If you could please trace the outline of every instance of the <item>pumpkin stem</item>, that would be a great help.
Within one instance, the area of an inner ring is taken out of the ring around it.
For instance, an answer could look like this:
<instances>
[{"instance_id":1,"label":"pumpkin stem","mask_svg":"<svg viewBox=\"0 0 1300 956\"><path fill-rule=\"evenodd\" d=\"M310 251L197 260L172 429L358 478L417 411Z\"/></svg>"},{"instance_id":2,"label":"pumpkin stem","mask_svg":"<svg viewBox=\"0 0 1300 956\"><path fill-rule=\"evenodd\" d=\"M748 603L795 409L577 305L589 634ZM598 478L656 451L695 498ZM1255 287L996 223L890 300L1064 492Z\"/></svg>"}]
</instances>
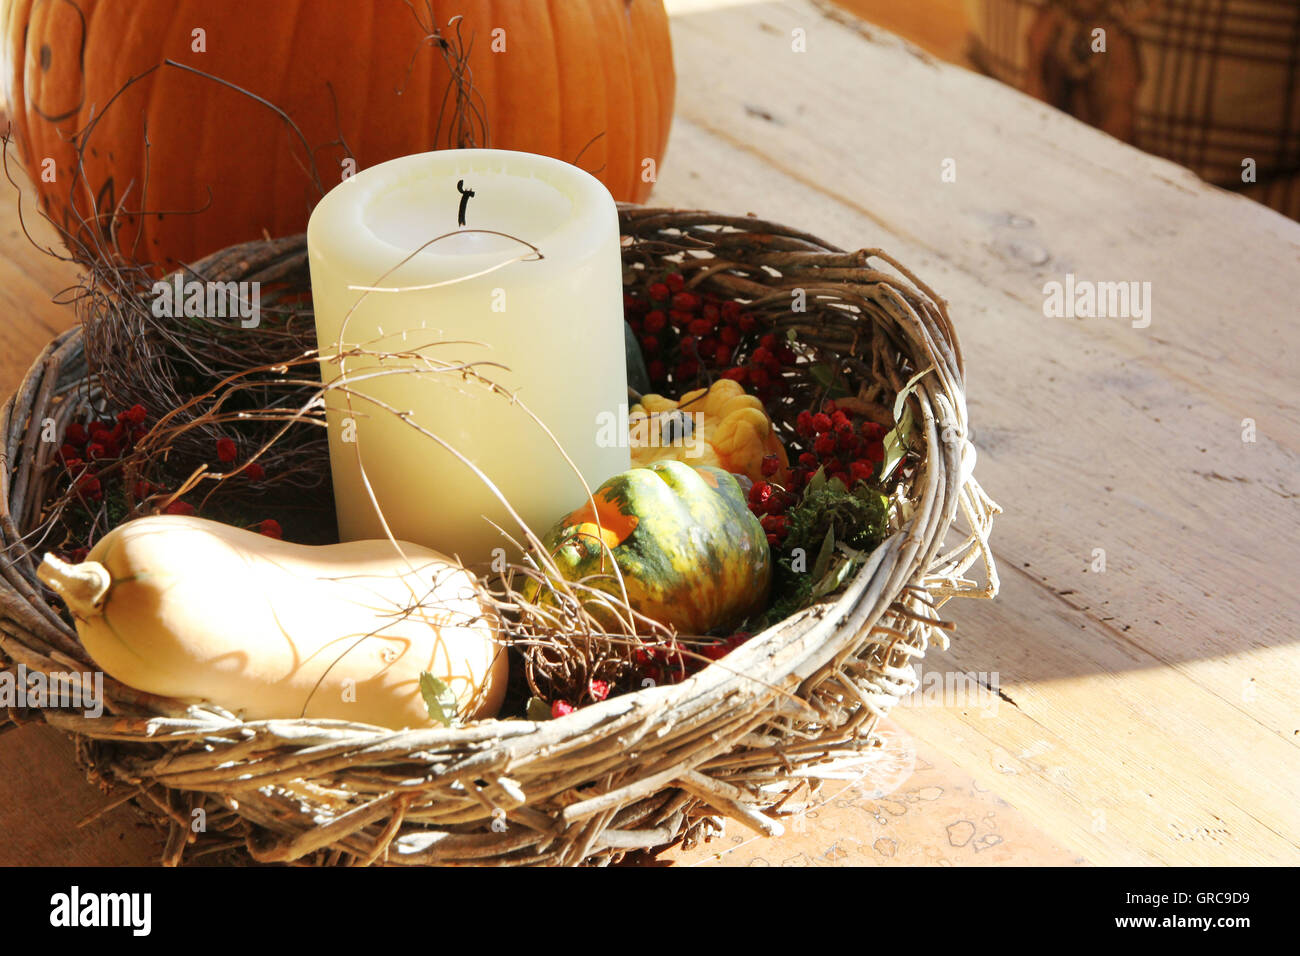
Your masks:
<instances>
[{"instance_id":1,"label":"pumpkin stem","mask_svg":"<svg viewBox=\"0 0 1300 956\"><path fill-rule=\"evenodd\" d=\"M109 591L112 581L108 569L98 562L89 561L74 565L63 561L52 553L47 553L37 571L37 577L59 596L76 615L85 618L100 613L100 608Z\"/></svg>"}]
</instances>

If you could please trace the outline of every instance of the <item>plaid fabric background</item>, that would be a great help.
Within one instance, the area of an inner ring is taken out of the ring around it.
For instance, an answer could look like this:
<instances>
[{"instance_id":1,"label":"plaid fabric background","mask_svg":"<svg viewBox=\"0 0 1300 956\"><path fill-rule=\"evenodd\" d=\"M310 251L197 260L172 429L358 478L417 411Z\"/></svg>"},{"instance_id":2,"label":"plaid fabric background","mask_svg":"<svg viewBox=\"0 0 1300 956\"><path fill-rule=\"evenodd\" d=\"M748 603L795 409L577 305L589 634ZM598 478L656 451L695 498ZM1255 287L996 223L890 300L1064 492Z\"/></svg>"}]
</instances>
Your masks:
<instances>
[{"instance_id":1,"label":"plaid fabric background","mask_svg":"<svg viewBox=\"0 0 1300 956\"><path fill-rule=\"evenodd\" d=\"M1185 165L1207 180L1251 197L1300 220L1300 0L966 0L972 32L970 56L977 68L1009 84L1041 96L1041 75L1061 65L1043 61L1055 59L1117 57L1110 62L1095 60L1094 69L1128 70L1121 59L1134 60L1136 83L1122 94L1131 98L1110 130L1145 150ZM1049 34L1067 39L1035 59L1033 37ZM1088 46L1095 25L1107 30L1107 53L1092 54ZM1243 163L1247 159L1255 160L1255 184L1243 182ZM1082 116L1090 122L1108 128L1094 116ZM1074 35L1074 51L1068 49L1068 37Z\"/></svg>"}]
</instances>

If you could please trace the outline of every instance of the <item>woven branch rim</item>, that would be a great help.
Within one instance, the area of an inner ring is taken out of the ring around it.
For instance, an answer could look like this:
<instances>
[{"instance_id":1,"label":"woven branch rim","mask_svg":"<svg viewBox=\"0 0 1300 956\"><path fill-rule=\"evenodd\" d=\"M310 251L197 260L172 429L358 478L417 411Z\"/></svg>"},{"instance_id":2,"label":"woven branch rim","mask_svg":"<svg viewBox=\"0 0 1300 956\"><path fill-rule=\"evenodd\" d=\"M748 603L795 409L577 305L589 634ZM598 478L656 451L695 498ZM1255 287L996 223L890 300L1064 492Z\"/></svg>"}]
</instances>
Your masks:
<instances>
[{"instance_id":1,"label":"woven branch rim","mask_svg":"<svg viewBox=\"0 0 1300 956\"><path fill-rule=\"evenodd\" d=\"M761 220L706 212L621 206L626 261L661 255L687 241L707 244L715 260L696 260L691 278L778 314L789 314L789 289L862 309L832 310L822 329L829 347L854 350L865 311L924 370L912 399L927 453L916 480L918 497L907 525L879 547L841 595L775 625L689 680L616 697L551 722L483 721L465 728L394 732L328 719L242 722L229 713L150 697L105 678L105 693L125 715L93 719L56 709L9 715L15 719L40 719L75 736L81 757L101 778L172 824L163 862L177 864L193 839L194 811L206 814L205 853L242 847L263 862L570 864L614 861L630 850L658 847L708 832L721 814L769 836L782 830L770 814L788 809L799 787L850 772L871 745L870 729L917 685L910 661L948 639L937 611L951 596L993 597L999 585L988 539L998 509L973 478L960 350L944 302L897 261L878 249L846 252L805 233ZM80 330L68 331L45 348L0 417L0 530L7 548L22 548L52 451L29 424L51 416L62 433L78 403L61 400L83 387L86 370ZM34 573L36 546L0 567L0 654L35 671L80 670L87 663L71 629L47 602ZM302 236L225 249L194 267L195 274L287 275L306 258ZM944 551L945 537L959 510L968 526L961 540ZM984 585L964 577L977 561L984 566Z\"/></svg>"}]
</instances>

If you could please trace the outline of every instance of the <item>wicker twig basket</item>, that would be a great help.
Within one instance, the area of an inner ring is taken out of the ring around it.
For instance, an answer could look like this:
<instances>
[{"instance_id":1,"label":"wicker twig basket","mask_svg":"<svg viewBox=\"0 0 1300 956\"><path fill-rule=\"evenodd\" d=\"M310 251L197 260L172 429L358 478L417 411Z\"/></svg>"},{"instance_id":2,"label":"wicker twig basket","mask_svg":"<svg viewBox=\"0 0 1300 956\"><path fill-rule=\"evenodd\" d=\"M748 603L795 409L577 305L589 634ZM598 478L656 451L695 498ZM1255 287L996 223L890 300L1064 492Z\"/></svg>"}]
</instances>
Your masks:
<instances>
[{"instance_id":1,"label":"wicker twig basket","mask_svg":"<svg viewBox=\"0 0 1300 956\"><path fill-rule=\"evenodd\" d=\"M706 290L743 301L773 329L797 328L801 342L844 370L865 400L887 408L910 377L924 370L910 398L922 441L903 489L902 523L841 593L774 626L684 682L618 696L552 721L491 720L461 728L396 732L326 719L246 721L216 709L149 697L106 679L107 712L97 720L69 710L9 710L13 722L40 719L73 735L81 760L100 781L170 827L163 862L176 865L184 854L245 850L257 861L371 864L607 864L629 852L707 836L726 816L769 836L781 833L780 814L793 811L822 778L842 776L871 746L872 725L917 684L910 662L946 637L936 609L952 596L993 596L998 586L987 537L996 507L971 476L962 355L943 302L893 259L878 250L843 251L802 232L762 221L701 212L623 207L625 265L630 269L669 264ZM0 585L0 663L51 673L94 669L58 605L36 580L42 515L58 445L40 439L51 418L58 433L100 395L87 366L81 330L72 330L46 347L0 416L0 530L5 548ZM193 267L196 274L213 280L271 280L309 291L304 239L297 237L226 250ZM796 381L794 394L815 401L817 384ZM807 311L790 310L794 289L805 291ZM978 560L985 567L982 584L964 577ZM964 528L949 536L960 511Z\"/></svg>"}]
</instances>

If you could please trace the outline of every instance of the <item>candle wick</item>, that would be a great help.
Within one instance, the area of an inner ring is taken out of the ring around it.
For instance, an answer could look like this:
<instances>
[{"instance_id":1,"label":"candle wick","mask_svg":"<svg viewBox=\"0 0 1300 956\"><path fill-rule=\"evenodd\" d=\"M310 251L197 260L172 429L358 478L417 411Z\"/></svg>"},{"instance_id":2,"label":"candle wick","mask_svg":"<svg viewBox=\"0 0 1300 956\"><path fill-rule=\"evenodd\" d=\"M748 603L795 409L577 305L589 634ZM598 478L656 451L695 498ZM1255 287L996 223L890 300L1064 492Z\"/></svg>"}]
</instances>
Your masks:
<instances>
[{"instance_id":1,"label":"candle wick","mask_svg":"<svg viewBox=\"0 0 1300 956\"><path fill-rule=\"evenodd\" d=\"M457 187L458 191L461 195L458 216L458 225L462 227L466 226L466 215L468 200L476 195L473 190L465 190L463 180L458 180Z\"/></svg>"}]
</instances>

